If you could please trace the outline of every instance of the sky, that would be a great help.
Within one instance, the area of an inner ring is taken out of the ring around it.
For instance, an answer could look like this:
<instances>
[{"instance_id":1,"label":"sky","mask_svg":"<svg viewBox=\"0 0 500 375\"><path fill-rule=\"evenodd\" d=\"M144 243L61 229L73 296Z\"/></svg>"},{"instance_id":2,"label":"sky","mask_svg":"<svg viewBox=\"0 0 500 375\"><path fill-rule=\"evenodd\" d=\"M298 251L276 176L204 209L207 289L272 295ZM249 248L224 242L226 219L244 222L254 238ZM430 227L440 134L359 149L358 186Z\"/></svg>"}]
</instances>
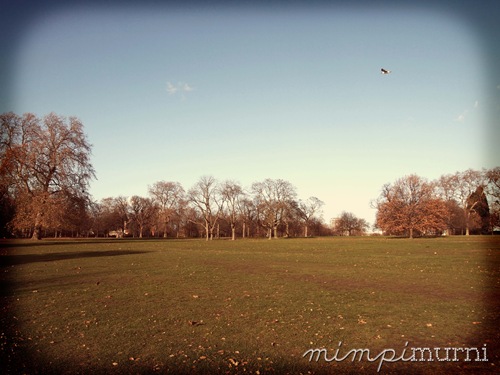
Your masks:
<instances>
[{"instance_id":1,"label":"sky","mask_svg":"<svg viewBox=\"0 0 500 375\"><path fill-rule=\"evenodd\" d=\"M300 200L315 196L324 201L323 217L326 222L347 210L373 224L376 212L369 203L379 197L382 186L412 173L431 180L460 170L500 167L500 158L496 149L500 109L500 79L492 70L498 54L477 21L447 7L411 6L351 6L319 2L313 6L232 6L222 3L212 6L182 6L172 3L138 6L84 2L71 5L64 3L34 13L10 42L9 55L0 59L0 66L8 70L0 97L0 112L31 113L43 116L51 112L80 118L92 148L92 160L97 179L92 181L90 192L96 201L109 196L148 195L148 186L160 180L180 182L187 191L201 176L211 175L220 181L235 180L245 187L267 178L287 180L295 186ZM17 16L20 11L11 4L7 9ZM392 70L390 75L381 75L381 67Z\"/></svg>"}]
</instances>

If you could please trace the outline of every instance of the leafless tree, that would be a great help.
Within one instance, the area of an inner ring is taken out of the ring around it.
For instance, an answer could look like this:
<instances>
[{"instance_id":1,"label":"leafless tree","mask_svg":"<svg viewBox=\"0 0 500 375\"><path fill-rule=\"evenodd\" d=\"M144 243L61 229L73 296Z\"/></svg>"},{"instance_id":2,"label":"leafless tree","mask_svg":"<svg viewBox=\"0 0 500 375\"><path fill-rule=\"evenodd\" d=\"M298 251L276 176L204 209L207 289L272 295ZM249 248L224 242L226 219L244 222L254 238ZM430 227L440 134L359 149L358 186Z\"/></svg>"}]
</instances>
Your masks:
<instances>
[{"instance_id":1,"label":"leafless tree","mask_svg":"<svg viewBox=\"0 0 500 375\"><path fill-rule=\"evenodd\" d=\"M231 239L234 240L236 239L236 223L238 218L239 208L241 205L241 201L245 195L242 187L237 183L233 181L225 181L221 187L221 193L224 200L226 204L225 207L226 207L228 220L231 228Z\"/></svg>"},{"instance_id":2,"label":"leafless tree","mask_svg":"<svg viewBox=\"0 0 500 375\"><path fill-rule=\"evenodd\" d=\"M357 217L352 213L343 211L338 218L333 220L333 225L334 233L341 235L347 234L348 236L355 235L361 235L365 233L369 226L366 220Z\"/></svg>"},{"instance_id":3,"label":"leafless tree","mask_svg":"<svg viewBox=\"0 0 500 375\"><path fill-rule=\"evenodd\" d=\"M151 198L142 197L134 195L130 199L131 217L132 221L137 227L139 231L139 238L142 238L145 229L153 224L155 216L157 212L157 207Z\"/></svg>"},{"instance_id":4,"label":"leafless tree","mask_svg":"<svg viewBox=\"0 0 500 375\"><path fill-rule=\"evenodd\" d=\"M304 237L308 237L308 232L310 221L317 215L321 215L321 210L324 202L316 197L312 196L305 201L299 201L298 207L298 211L299 217L303 220L304 224Z\"/></svg>"},{"instance_id":5,"label":"leafless tree","mask_svg":"<svg viewBox=\"0 0 500 375\"><path fill-rule=\"evenodd\" d=\"M285 214L290 202L295 200L296 194L295 188L290 182L279 179L266 179L263 181L252 184L252 191L254 195L254 199L258 210L259 218L260 223L268 230L268 238L271 239L274 232L274 238L277 238L277 232L278 226L282 223Z\"/></svg>"},{"instance_id":6,"label":"leafless tree","mask_svg":"<svg viewBox=\"0 0 500 375\"><path fill-rule=\"evenodd\" d=\"M181 211L181 206L185 199L185 191L180 183L176 182L159 181L149 187L149 193L153 198L159 207L159 217L162 222L164 230L163 237L167 239L168 227L173 216L177 214Z\"/></svg>"},{"instance_id":7,"label":"leafless tree","mask_svg":"<svg viewBox=\"0 0 500 375\"><path fill-rule=\"evenodd\" d=\"M473 218L476 204L470 204L470 196L476 191L478 187L482 187L486 185L485 174L479 171L469 169L463 172L457 172L454 174L445 175L441 176L437 183L439 187L440 195L446 200L455 200L459 206L463 211L464 216L463 221L465 225L465 234L469 236L471 227L474 221Z\"/></svg>"},{"instance_id":8,"label":"leafless tree","mask_svg":"<svg viewBox=\"0 0 500 375\"><path fill-rule=\"evenodd\" d=\"M117 212L120 218L122 224L120 230L121 228L121 233L124 237L128 233L129 229L128 226L131 220L130 213L130 205L127 197L123 196L119 196L114 198L112 203L115 211Z\"/></svg>"},{"instance_id":9,"label":"leafless tree","mask_svg":"<svg viewBox=\"0 0 500 375\"><path fill-rule=\"evenodd\" d=\"M256 223L257 217L257 210L253 201L248 195L245 195L245 198L239 200L239 205L240 219L242 223L242 237L244 238L250 236L250 232L252 224Z\"/></svg>"},{"instance_id":10,"label":"leafless tree","mask_svg":"<svg viewBox=\"0 0 500 375\"><path fill-rule=\"evenodd\" d=\"M491 224L492 228L500 226L500 167L496 167L486 171L486 176L488 184L487 187L487 193L490 200L491 220Z\"/></svg>"},{"instance_id":11,"label":"leafless tree","mask_svg":"<svg viewBox=\"0 0 500 375\"><path fill-rule=\"evenodd\" d=\"M188 192L188 200L194 209L199 213L202 218L202 222L196 222L204 227L206 240L212 240L214 236L214 230L222 213L224 204L224 198L221 194L220 188L215 178L211 176L202 176L199 180Z\"/></svg>"}]
</instances>

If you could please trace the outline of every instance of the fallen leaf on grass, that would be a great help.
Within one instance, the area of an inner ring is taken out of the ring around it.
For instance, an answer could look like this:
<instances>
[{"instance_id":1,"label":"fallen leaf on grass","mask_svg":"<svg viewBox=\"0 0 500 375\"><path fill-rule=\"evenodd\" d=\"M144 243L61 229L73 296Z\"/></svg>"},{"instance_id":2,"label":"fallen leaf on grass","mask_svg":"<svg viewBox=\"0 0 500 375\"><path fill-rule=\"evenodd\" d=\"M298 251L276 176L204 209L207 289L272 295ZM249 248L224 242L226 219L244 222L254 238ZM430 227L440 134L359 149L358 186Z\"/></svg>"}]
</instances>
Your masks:
<instances>
[{"instance_id":1,"label":"fallen leaf on grass","mask_svg":"<svg viewBox=\"0 0 500 375\"><path fill-rule=\"evenodd\" d=\"M235 365L233 366L238 366L239 362L236 361L231 358L229 358L229 362L231 362L231 364Z\"/></svg>"}]
</instances>

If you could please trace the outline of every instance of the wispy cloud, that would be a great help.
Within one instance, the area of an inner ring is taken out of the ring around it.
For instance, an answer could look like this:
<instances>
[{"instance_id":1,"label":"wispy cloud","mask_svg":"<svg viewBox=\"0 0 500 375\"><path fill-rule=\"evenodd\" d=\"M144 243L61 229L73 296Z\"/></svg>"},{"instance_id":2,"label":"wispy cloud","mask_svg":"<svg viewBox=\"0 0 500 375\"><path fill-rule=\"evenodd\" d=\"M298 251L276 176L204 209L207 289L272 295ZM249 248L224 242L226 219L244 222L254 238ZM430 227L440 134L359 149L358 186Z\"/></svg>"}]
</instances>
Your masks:
<instances>
[{"instance_id":1,"label":"wispy cloud","mask_svg":"<svg viewBox=\"0 0 500 375\"><path fill-rule=\"evenodd\" d=\"M468 116L471 112L469 109L465 109L463 112L458 115L455 119L455 121L460 122L464 122ZM479 102L480 101L476 100L473 105L473 107L472 111L473 111L479 108Z\"/></svg>"},{"instance_id":2,"label":"wispy cloud","mask_svg":"<svg viewBox=\"0 0 500 375\"><path fill-rule=\"evenodd\" d=\"M194 91L194 89L190 84L183 82L179 82L176 84L171 83L173 82L167 81L166 90L167 91L169 95L175 95L179 92L182 96L182 98L186 98L184 94L190 92Z\"/></svg>"},{"instance_id":3,"label":"wispy cloud","mask_svg":"<svg viewBox=\"0 0 500 375\"><path fill-rule=\"evenodd\" d=\"M455 118L455 121L460 122L464 122L466 118L466 116L468 112L466 109L465 111L464 111Z\"/></svg>"},{"instance_id":4,"label":"wispy cloud","mask_svg":"<svg viewBox=\"0 0 500 375\"><path fill-rule=\"evenodd\" d=\"M179 89L170 82L167 82L167 90L166 88L167 92L171 95L174 95L178 90Z\"/></svg>"},{"instance_id":5,"label":"wispy cloud","mask_svg":"<svg viewBox=\"0 0 500 375\"><path fill-rule=\"evenodd\" d=\"M185 83L184 84L182 90L185 92L190 92L194 90L194 88L192 88L189 84Z\"/></svg>"}]
</instances>

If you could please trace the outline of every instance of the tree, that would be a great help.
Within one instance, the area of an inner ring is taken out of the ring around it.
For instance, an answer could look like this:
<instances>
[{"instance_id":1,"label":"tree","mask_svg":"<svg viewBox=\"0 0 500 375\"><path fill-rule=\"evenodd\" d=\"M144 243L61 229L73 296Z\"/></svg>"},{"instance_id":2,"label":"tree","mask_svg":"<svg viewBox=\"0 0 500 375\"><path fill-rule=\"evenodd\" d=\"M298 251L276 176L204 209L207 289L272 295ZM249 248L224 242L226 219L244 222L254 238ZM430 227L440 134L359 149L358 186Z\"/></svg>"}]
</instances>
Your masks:
<instances>
[{"instance_id":1,"label":"tree","mask_svg":"<svg viewBox=\"0 0 500 375\"><path fill-rule=\"evenodd\" d=\"M352 213L343 211L339 218L335 219L333 225L334 233L342 235L346 234L349 236L356 234L364 234L369 226L365 219L358 218Z\"/></svg>"},{"instance_id":2,"label":"tree","mask_svg":"<svg viewBox=\"0 0 500 375\"><path fill-rule=\"evenodd\" d=\"M101 199L100 203L94 202L91 206L91 211L93 215L94 230L98 237L100 232L102 232L104 237L108 237L111 232L116 232L118 236L123 236L128 221L129 207L127 199L123 197L119 197L115 198L111 197Z\"/></svg>"},{"instance_id":3,"label":"tree","mask_svg":"<svg viewBox=\"0 0 500 375\"><path fill-rule=\"evenodd\" d=\"M250 236L251 225L254 224L257 218L257 210L254 203L252 199L246 197L239 200L239 207L238 209L240 213L240 219L242 222L242 237Z\"/></svg>"},{"instance_id":4,"label":"tree","mask_svg":"<svg viewBox=\"0 0 500 375\"><path fill-rule=\"evenodd\" d=\"M33 229L32 239L40 239L42 235L42 227L46 221L44 216L53 208L53 196L59 194L80 198L88 201L88 185L91 179L95 177L93 168L90 162L91 145L89 144L83 131L83 124L75 117L66 118L52 113L40 120L35 115L28 113L20 117L14 114L10 113L2 115L1 126L1 146L0 150L2 157L0 169L2 177L8 181L10 190L18 202L25 207L30 207L30 211L23 211L24 218L15 222L29 222Z\"/></svg>"},{"instance_id":5,"label":"tree","mask_svg":"<svg viewBox=\"0 0 500 375\"><path fill-rule=\"evenodd\" d=\"M0 187L0 238L5 238L11 235L11 231L9 227L9 223L11 222L14 217L15 211L15 203L13 199L9 193L7 186L2 184Z\"/></svg>"},{"instance_id":6,"label":"tree","mask_svg":"<svg viewBox=\"0 0 500 375\"><path fill-rule=\"evenodd\" d=\"M220 193L220 188L214 177L210 176L202 176L199 180L188 192L188 199L197 213L201 215L202 221L196 223L203 226L205 231L205 236L207 241L213 239L213 232L222 212L224 204L223 196Z\"/></svg>"},{"instance_id":7,"label":"tree","mask_svg":"<svg viewBox=\"0 0 500 375\"><path fill-rule=\"evenodd\" d=\"M112 199L113 210L117 213L121 223L120 227L122 236L129 234L128 226L131 220L130 216L130 206L127 197L119 196Z\"/></svg>"},{"instance_id":8,"label":"tree","mask_svg":"<svg viewBox=\"0 0 500 375\"><path fill-rule=\"evenodd\" d=\"M152 225L155 216L157 212L157 207L151 198L140 197L135 195L130 198L131 216L132 222L138 227L139 233L139 238L142 238L143 236L144 229Z\"/></svg>"},{"instance_id":9,"label":"tree","mask_svg":"<svg viewBox=\"0 0 500 375\"><path fill-rule=\"evenodd\" d=\"M16 205L14 197L13 178L11 169L15 169L14 159L12 154L16 148L16 144L20 141L21 122L21 118L10 111L9 113L0 114L0 237L8 237L11 233L10 223L14 218Z\"/></svg>"},{"instance_id":10,"label":"tree","mask_svg":"<svg viewBox=\"0 0 500 375\"><path fill-rule=\"evenodd\" d=\"M490 199L490 221L492 229L500 226L500 167L496 167L486 171L487 185L486 193Z\"/></svg>"},{"instance_id":11,"label":"tree","mask_svg":"<svg viewBox=\"0 0 500 375\"><path fill-rule=\"evenodd\" d=\"M474 223L473 217L475 205L470 203L470 198L479 186L486 186L485 176L482 172L470 169L463 172L457 172L453 174L441 176L438 183L441 189L441 193L446 200L455 200L459 206L463 211L463 221L465 225L465 234L469 236L472 224Z\"/></svg>"},{"instance_id":12,"label":"tree","mask_svg":"<svg viewBox=\"0 0 500 375\"><path fill-rule=\"evenodd\" d=\"M170 221L175 214L178 214L181 209L182 202L184 201L185 191L180 183L176 182L159 181L149 188L149 193L159 207L159 217L162 222L164 230L163 237L167 239L168 228Z\"/></svg>"},{"instance_id":13,"label":"tree","mask_svg":"<svg viewBox=\"0 0 500 375\"><path fill-rule=\"evenodd\" d=\"M267 179L261 182L257 182L252 185L252 189L260 223L268 230L268 238L271 239L274 232L274 238L277 238L277 228L282 222L286 213L287 208L289 208L290 202L295 200L296 195L295 188L290 182L279 179L275 180L271 179Z\"/></svg>"},{"instance_id":14,"label":"tree","mask_svg":"<svg viewBox=\"0 0 500 375\"><path fill-rule=\"evenodd\" d=\"M231 229L231 239L235 241L236 235L236 225L240 203L244 196L244 192L242 188L238 183L231 181L225 181L221 187L221 193L223 198L226 203L227 214L229 221Z\"/></svg>"},{"instance_id":15,"label":"tree","mask_svg":"<svg viewBox=\"0 0 500 375\"><path fill-rule=\"evenodd\" d=\"M485 192L483 186L478 186L475 191L471 194L467 200L467 209L475 217L475 221L478 223L477 227L480 228L480 233L485 234L489 233L490 229L490 212L488 203Z\"/></svg>"},{"instance_id":16,"label":"tree","mask_svg":"<svg viewBox=\"0 0 500 375\"><path fill-rule=\"evenodd\" d=\"M395 234L407 234L410 238L414 238L414 232L417 231L423 234L431 233L440 231L446 229L446 207L445 202L435 197L434 192L434 186L422 178L416 175L410 175L397 180L393 185L388 184L384 185L381 195L377 203L377 209L376 222L378 227L387 232Z\"/></svg>"},{"instance_id":17,"label":"tree","mask_svg":"<svg viewBox=\"0 0 500 375\"><path fill-rule=\"evenodd\" d=\"M299 217L303 220L304 224L304 237L308 237L308 233L309 225L311 221L316 215L321 213L321 209L324 204L325 203L316 197L312 196L305 201L299 201L298 207L297 209Z\"/></svg>"}]
</instances>

